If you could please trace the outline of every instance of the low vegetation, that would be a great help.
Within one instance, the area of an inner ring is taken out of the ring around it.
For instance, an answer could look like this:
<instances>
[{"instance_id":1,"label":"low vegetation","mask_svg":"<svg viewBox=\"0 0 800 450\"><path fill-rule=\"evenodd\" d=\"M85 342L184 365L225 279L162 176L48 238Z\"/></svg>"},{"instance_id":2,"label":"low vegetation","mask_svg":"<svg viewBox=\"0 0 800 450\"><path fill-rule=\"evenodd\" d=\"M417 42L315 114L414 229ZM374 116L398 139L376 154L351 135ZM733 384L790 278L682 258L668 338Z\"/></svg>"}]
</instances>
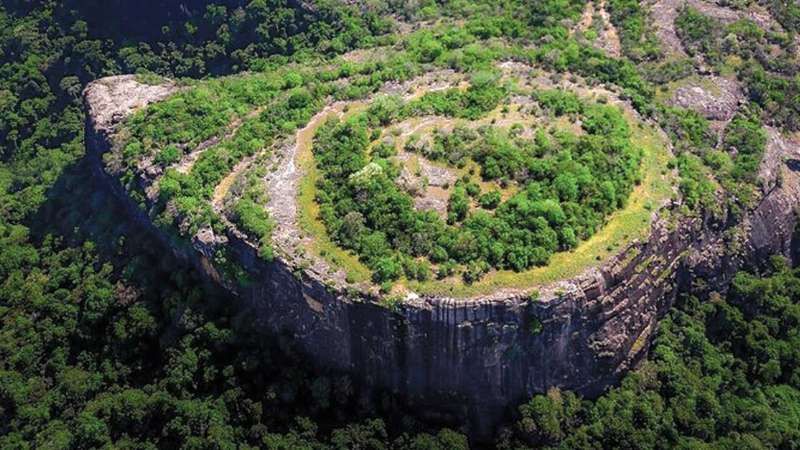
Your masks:
<instances>
[{"instance_id":1,"label":"low vegetation","mask_svg":"<svg viewBox=\"0 0 800 450\"><path fill-rule=\"evenodd\" d=\"M661 46L651 26L652 19L646 6L635 0L608 0L607 6L612 22L620 32L620 39L624 55L634 61L639 62L651 61L662 56Z\"/></svg>"}]
</instances>

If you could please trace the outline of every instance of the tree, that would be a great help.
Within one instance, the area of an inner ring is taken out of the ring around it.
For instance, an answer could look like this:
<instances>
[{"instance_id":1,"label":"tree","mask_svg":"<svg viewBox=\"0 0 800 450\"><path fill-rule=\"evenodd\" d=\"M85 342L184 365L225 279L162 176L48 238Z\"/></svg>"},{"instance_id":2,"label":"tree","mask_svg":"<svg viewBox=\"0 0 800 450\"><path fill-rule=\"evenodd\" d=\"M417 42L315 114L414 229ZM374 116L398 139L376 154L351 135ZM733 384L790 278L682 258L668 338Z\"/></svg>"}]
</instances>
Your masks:
<instances>
[{"instance_id":1,"label":"tree","mask_svg":"<svg viewBox=\"0 0 800 450\"><path fill-rule=\"evenodd\" d=\"M452 193L451 194L448 204L448 222L452 224L453 223L460 222L464 220L469 212L470 202L466 189L462 184L457 184Z\"/></svg>"}]
</instances>

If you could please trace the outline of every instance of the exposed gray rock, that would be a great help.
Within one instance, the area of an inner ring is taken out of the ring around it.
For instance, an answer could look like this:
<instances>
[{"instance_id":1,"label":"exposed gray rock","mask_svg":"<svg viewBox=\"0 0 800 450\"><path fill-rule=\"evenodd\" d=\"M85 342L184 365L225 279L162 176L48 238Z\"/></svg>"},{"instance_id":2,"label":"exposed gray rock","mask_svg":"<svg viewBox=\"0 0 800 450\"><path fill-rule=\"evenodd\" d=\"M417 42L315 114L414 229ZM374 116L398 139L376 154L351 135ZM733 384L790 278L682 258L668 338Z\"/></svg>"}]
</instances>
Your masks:
<instances>
[{"instance_id":1,"label":"exposed gray rock","mask_svg":"<svg viewBox=\"0 0 800 450\"><path fill-rule=\"evenodd\" d=\"M678 106L693 110L710 120L719 121L728 121L734 116L744 98L742 91L737 81L717 76L711 76L702 78L702 82L691 82L676 89L671 102Z\"/></svg>"},{"instance_id":2,"label":"exposed gray rock","mask_svg":"<svg viewBox=\"0 0 800 450\"><path fill-rule=\"evenodd\" d=\"M652 21L662 45L662 49L667 56L685 57L687 56L680 39L676 31L674 22L683 6L687 5L697 10L704 15L714 18L724 23L731 23L746 17L763 27L772 28L779 26L767 12L746 12L723 7L714 2L705 0L653 0L650 6Z\"/></svg>"},{"instance_id":3,"label":"exposed gray rock","mask_svg":"<svg viewBox=\"0 0 800 450\"><path fill-rule=\"evenodd\" d=\"M85 103L87 107L87 116L92 122L93 129L97 131L108 132L120 121L134 111L154 102L164 99L176 91L178 87L173 83L168 81L162 84L156 85L145 84L138 81L136 75L121 75L101 79L90 84L84 92Z\"/></svg>"}]
</instances>

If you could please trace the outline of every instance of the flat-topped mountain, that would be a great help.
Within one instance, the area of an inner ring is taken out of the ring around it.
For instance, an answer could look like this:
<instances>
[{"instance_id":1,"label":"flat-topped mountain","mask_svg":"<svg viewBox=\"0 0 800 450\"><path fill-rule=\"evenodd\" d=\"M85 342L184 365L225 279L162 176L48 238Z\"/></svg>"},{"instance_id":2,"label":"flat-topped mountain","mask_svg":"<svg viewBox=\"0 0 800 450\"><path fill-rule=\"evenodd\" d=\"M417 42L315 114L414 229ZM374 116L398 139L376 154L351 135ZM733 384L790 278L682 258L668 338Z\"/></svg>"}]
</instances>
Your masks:
<instances>
[{"instance_id":1,"label":"flat-topped mountain","mask_svg":"<svg viewBox=\"0 0 800 450\"><path fill-rule=\"evenodd\" d=\"M663 314L696 273L721 290L736 270L774 252L791 256L799 193L797 144L774 128L758 129L754 141L762 140L763 152L751 155L742 144L730 156L734 168L749 167L758 172L730 178L687 179L682 142L650 106L657 93L631 76L607 46L582 45L570 64L551 64L551 49L512 40L471 36L472 44L448 41L446 25L415 32L396 45L356 51L333 60L299 62L264 71L202 81L176 81L127 75L97 80L86 89L88 151L96 173L126 206L132 220L159 237L160 243L240 298L240 313L266 334L289 334L320 366L352 372L368 383L444 409L468 414L479 431L491 426L509 404L553 386L596 395L645 356L649 339ZM693 76L674 86L667 103L692 110L712 121L720 137L709 151L722 152L729 137L746 132L741 88L732 80ZM699 213L698 185L712 201Z\"/></svg>"}]
</instances>

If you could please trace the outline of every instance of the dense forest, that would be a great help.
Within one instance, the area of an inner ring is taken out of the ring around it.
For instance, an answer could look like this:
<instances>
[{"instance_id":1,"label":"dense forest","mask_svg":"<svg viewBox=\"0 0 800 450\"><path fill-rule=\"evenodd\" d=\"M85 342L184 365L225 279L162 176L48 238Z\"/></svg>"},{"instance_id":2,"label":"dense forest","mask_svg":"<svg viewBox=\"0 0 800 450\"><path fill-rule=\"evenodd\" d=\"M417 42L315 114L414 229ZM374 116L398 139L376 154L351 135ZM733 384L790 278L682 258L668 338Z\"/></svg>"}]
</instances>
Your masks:
<instances>
[{"instance_id":1,"label":"dense forest","mask_svg":"<svg viewBox=\"0 0 800 450\"><path fill-rule=\"evenodd\" d=\"M469 13L483 18L475 32L512 35L531 25L546 43L566 35L561 21L579 16L583 1L548 0L529 5L524 2L369 2L363 10L332 1L317 1L311 10L303 2L276 0L209 2L0 1L0 394L0 448L370 448L448 449L468 447L466 436L455 421L427 421L389 394L364 392L349 376L313 371L287 340L277 338L270 345L239 331L228 297L153 249L146 236L131 235L112 200L97 192L84 161L82 88L101 76L123 73L199 78L278 66L292 60L326 57L385 41L401 23ZM729 293L700 298L685 294L661 323L649 360L601 397L590 401L557 389L531 399L514 410L495 438L497 447L620 448L714 447L725 448L796 448L800 439L800 346L800 272L776 257L764 273L739 273ZM612 20L622 31L623 53L642 67L627 63L590 65L575 46L548 53L547 64L617 82L640 110L653 114L679 143L675 167L682 173L681 188L690 206L717 207L716 183L729 186L731 206L745 206L752 190L752 173L765 144L760 122L765 118L789 129L798 129L796 65L784 54L766 58L765 46L780 46L785 37L766 35L742 23L725 25L699 17L689 8L678 18L681 38L710 64L724 65L732 54L746 62L734 68L749 87L749 106L730 122L725 145L740 150L734 159L713 151L706 121L690 113L651 104L652 81L668 75L670 66L656 66L659 57L645 16L637 2L610 0ZM800 22L795 4L769 2L791 33ZM257 234L268 230L244 203L238 213ZM436 54L439 42L424 42L418 47L422 55ZM482 195L476 200L486 209L498 208L499 201ZM569 245L570 235L562 230L554 245ZM171 150L160 156L165 164L175 157ZM480 161L480 138L471 157ZM303 95L280 101L307 102ZM498 176L508 170L497 161ZM623 180L629 190L633 175ZM567 179L565 196L573 190Z\"/></svg>"}]
</instances>

